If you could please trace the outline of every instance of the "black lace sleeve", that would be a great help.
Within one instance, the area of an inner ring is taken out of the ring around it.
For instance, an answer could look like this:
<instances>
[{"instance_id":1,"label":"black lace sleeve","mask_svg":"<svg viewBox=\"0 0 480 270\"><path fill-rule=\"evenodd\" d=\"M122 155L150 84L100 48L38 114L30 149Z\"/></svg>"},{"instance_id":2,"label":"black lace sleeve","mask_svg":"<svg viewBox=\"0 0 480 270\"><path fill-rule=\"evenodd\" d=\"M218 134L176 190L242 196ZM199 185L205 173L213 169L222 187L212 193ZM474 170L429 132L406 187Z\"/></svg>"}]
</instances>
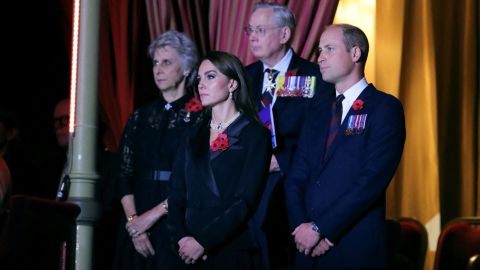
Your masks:
<instances>
[{"instance_id":1,"label":"black lace sleeve","mask_svg":"<svg viewBox=\"0 0 480 270\"><path fill-rule=\"evenodd\" d=\"M134 139L136 131L138 128L139 116L139 112L135 110L130 116L126 125L120 145L119 149L120 161L120 170L119 174L118 183L119 194L120 198L128 194L133 194L133 184L135 167L134 164Z\"/></svg>"}]
</instances>

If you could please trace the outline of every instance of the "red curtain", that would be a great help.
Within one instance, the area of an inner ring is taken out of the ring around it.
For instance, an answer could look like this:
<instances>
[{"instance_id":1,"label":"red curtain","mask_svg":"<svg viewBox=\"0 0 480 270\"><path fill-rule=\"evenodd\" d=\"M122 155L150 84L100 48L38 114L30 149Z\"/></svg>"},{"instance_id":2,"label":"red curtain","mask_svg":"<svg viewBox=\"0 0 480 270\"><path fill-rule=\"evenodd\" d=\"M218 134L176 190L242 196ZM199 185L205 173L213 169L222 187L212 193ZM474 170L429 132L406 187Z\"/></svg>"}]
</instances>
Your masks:
<instances>
[{"instance_id":1,"label":"red curtain","mask_svg":"<svg viewBox=\"0 0 480 270\"><path fill-rule=\"evenodd\" d=\"M250 0L245 1L203 0L190 1L186 0L175 1L161 0L146 0L148 21L150 29L150 35L152 39L164 32L171 29L175 29L186 33L192 37L199 47L201 54L213 50L227 51L236 55L246 64L253 63L255 59L248 49L248 39L243 33L243 29L248 23L249 17L256 1ZM339 0L321 0L291 1L279 0L270 2L277 2L287 6L295 14L297 25L295 37L292 48L303 57L315 61L317 45L323 28L332 22Z\"/></svg>"},{"instance_id":2,"label":"red curtain","mask_svg":"<svg viewBox=\"0 0 480 270\"><path fill-rule=\"evenodd\" d=\"M295 15L297 24L294 42L292 45L296 52L306 59L316 62L318 56L317 51L319 40L324 28L333 22L334 17L338 3L338 0L310 0L306 1L286 1L289 8Z\"/></svg>"},{"instance_id":3,"label":"red curtain","mask_svg":"<svg viewBox=\"0 0 480 270\"><path fill-rule=\"evenodd\" d=\"M99 98L103 121L107 122L107 127L105 131L103 140L106 147L114 151L116 150L125 124L134 106L134 93L138 72L138 46L140 18L140 1L130 0L119 1L117 0L110 0L106 1L102 1L102 12L100 30L99 81Z\"/></svg>"},{"instance_id":4,"label":"red curtain","mask_svg":"<svg viewBox=\"0 0 480 270\"><path fill-rule=\"evenodd\" d=\"M103 138L104 145L111 151L116 151L126 122L135 105L147 95L151 95L151 92L145 92L147 81L152 81L151 65L146 63L147 47L149 40L168 30L174 29L187 33L196 43L202 55L212 50L228 51L236 55L246 64L256 61L249 50L247 37L243 33L243 29L248 23L250 13L256 1L192 0L147 0L143 1L127 0L103 0L102 5L100 31L99 90L100 112L105 128ZM294 50L306 59L314 60L318 41L324 26L332 22L339 0L321 0L291 1L279 0L278 2L287 6L294 12L297 22L297 30L293 45ZM67 19L67 25L71 25L72 0L61 0ZM150 38L142 38L148 31ZM66 36L72 36L69 31Z\"/></svg>"}]
</instances>

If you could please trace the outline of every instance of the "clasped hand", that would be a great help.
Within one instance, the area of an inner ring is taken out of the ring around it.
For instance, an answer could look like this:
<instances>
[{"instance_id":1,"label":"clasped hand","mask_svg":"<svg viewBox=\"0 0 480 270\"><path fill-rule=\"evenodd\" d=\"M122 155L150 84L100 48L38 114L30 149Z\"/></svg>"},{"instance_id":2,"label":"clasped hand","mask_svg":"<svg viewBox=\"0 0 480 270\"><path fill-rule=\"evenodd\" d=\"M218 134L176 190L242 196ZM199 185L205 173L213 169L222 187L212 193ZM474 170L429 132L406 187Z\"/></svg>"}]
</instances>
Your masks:
<instances>
[{"instance_id":1,"label":"clasped hand","mask_svg":"<svg viewBox=\"0 0 480 270\"><path fill-rule=\"evenodd\" d=\"M299 252L305 254L305 256L311 255L313 257L325 254L333 245L328 239L324 238L325 239L320 239L320 235L316 232L312 230L312 223L303 223L298 226L295 229L292 233L292 236L294 236L296 247Z\"/></svg>"},{"instance_id":2,"label":"clasped hand","mask_svg":"<svg viewBox=\"0 0 480 270\"><path fill-rule=\"evenodd\" d=\"M149 211L129 221L125 226L127 231L132 238L132 241L136 250L144 257L153 256L155 253L154 249L149 239L149 235L146 231L153 225L154 221L150 216Z\"/></svg>"},{"instance_id":3,"label":"clasped hand","mask_svg":"<svg viewBox=\"0 0 480 270\"><path fill-rule=\"evenodd\" d=\"M179 249L178 251L179 255L183 261L187 264L194 264L201 256L203 260L207 260L207 255L203 255L204 253L204 249L202 245L196 241L193 237L187 236L185 237L184 237L178 241Z\"/></svg>"},{"instance_id":4,"label":"clasped hand","mask_svg":"<svg viewBox=\"0 0 480 270\"><path fill-rule=\"evenodd\" d=\"M151 243L149 239L149 237L147 233L143 233L133 238L132 237L132 241L136 250L144 257L152 256L156 254Z\"/></svg>"},{"instance_id":5,"label":"clasped hand","mask_svg":"<svg viewBox=\"0 0 480 270\"><path fill-rule=\"evenodd\" d=\"M126 223L126 227L125 225L127 231L131 237L136 237L144 233L149 229L152 227L156 220L155 219L151 212L152 211L148 211L143 214Z\"/></svg>"}]
</instances>

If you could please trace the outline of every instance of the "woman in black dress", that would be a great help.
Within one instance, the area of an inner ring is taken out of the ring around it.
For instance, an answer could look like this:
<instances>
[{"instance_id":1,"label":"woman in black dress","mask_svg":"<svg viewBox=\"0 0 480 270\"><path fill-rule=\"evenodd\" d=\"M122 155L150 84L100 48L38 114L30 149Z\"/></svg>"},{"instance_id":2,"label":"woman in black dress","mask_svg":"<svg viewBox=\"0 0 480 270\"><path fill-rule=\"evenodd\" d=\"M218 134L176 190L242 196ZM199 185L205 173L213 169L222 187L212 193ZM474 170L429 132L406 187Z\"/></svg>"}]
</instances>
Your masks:
<instances>
[{"instance_id":1,"label":"woman in black dress","mask_svg":"<svg viewBox=\"0 0 480 270\"><path fill-rule=\"evenodd\" d=\"M184 146L177 155L171 182L171 192L169 198L170 209L168 223L173 241L177 246L179 257L187 264L196 269L251 269L253 265L252 257L256 244L249 226L249 221L258 203L264 184L264 180L269 167L271 147L269 131L258 122L255 108L251 99L244 68L238 58L225 52L211 52L201 63L198 73L198 90L203 106L209 107L209 113L185 140Z\"/></svg>"},{"instance_id":2,"label":"woman in black dress","mask_svg":"<svg viewBox=\"0 0 480 270\"><path fill-rule=\"evenodd\" d=\"M185 34L174 31L170 31L161 35L149 45L149 53L153 61L153 71L155 82L160 91L159 97L153 102L134 111L130 117L124 132L119 151L120 155L120 164L119 187L121 201L126 219L126 224L123 237L118 244L119 250L117 254L116 269L178 269L178 263L182 264L175 255L169 240L166 224L166 216L168 212L168 185L176 152L188 129L200 119L201 103L192 93L189 89L195 79L192 71L198 62L197 50L193 42Z\"/></svg>"}]
</instances>

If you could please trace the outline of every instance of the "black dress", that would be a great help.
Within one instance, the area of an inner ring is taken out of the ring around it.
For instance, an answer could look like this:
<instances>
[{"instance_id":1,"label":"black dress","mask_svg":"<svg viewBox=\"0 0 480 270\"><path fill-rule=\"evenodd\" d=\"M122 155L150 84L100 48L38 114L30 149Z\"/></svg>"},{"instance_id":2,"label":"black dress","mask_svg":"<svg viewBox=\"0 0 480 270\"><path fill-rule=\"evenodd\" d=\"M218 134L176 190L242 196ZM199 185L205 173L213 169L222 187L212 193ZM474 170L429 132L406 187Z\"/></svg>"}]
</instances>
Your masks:
<instances>
[{"instance_id":1,"label":"black dress","mask_svg":"<svg viewBox=\"0 0 480 270\"><path fill-rule=\"evenodd\" d=\"M169 181L174 159L180 142L183 142L186 131L200 119L200 112L189 112L185 106L192 98L191 94L185 96L169 104L161 97L149 104L133 112L129 119L119 148L120 160L119 186L120 198L133 193L137 214L140 215L157 205L167 198ZM125 218L121 225L115 269L177 269L183 264L178 258L169 241L166 224L166 217L164 216L149 229L151 243L155 251L155 256L146 258L136 251L130 237L125 229Z\"/></svg>"},{"instance_id":2,"label":"black dress","mask_svg":"<svg viewBox=\"0 0 480 270\"><path fill-rule=\"evenodd\" d=\"M169 215L168 222L173 245L177 244L179 240L186 236L192 236L205 249L204 253L208 256L206 261L200 259L193 265L188 266L194 269L254 269L253 256L257 249L256 243L249 222L258 204L264 185L264 180L267 174L271 155L271 144L269 131L260 124L245 115L241 115L228 127L222 135L227 137L226 147L217 150L209 144L210 135L209 119L205 117L204 123L198 125L187 139L178 154L171 183L171 192L169 198Z\"/></svg>"}]
</instances>

